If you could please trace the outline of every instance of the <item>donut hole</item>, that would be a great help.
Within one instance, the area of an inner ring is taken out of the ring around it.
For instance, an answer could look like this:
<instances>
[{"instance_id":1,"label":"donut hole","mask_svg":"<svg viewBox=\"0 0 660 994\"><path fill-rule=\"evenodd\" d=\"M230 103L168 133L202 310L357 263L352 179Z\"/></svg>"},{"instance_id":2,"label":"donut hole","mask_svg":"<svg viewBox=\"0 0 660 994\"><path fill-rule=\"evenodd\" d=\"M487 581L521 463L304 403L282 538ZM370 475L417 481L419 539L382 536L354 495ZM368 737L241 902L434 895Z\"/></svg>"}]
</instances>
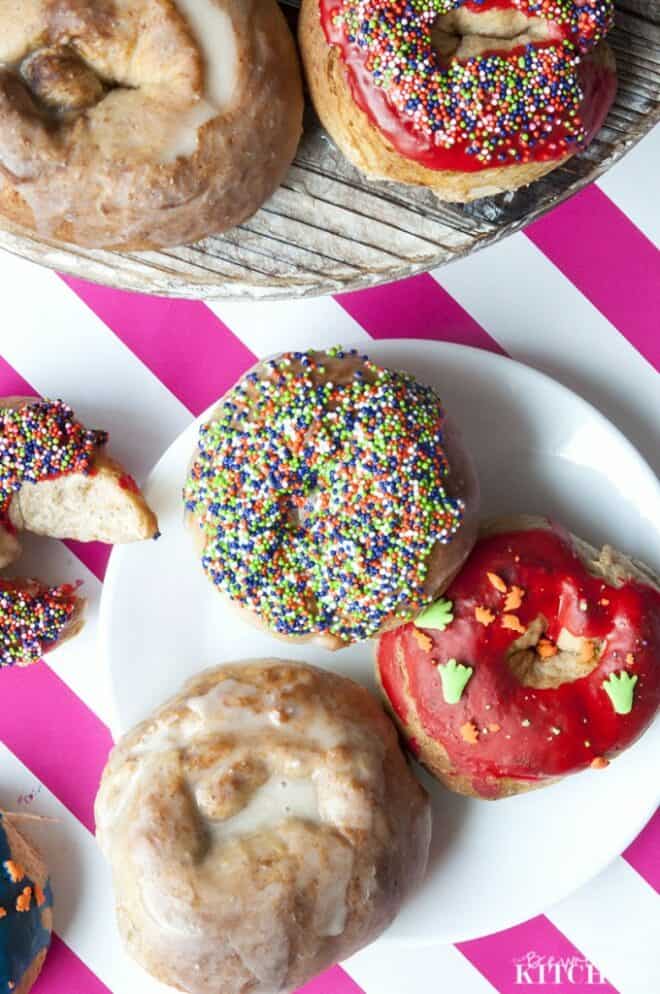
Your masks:
<instances>
[{"instance_id":1,"label":"donut hole","mask_svg":"<svg viewBox=\"0 0 660 994\"><path fill-rule=\"evenodd\" d=\"M571 633L563 627L551 651L555 654L545 656L541 650L544 644L548 644L545 636L548 629L547 619L540 614L527 628L524 634L512 642L507 653L506 662L514 677L524 686L540 689L554 689L562 685L588 676L598 665L602 645Z\"/></svg>"},{"instance_id":2,"label":"donut hole","mask_svg":"<svg viewBox=\"0 0 660 994\"><path fill-rule=\"evenodd\" d=\"M101 101L111 86L100 78L94 70L84 61L76 50L69 46L49 46L34 51L24 59L19 68L20 77L39 106L50 113L63 113L80 112L91 108Z\"/></svg>"},{"instance_id":3,"label":"donut hole","mask_svg":"<svg viewBox=\"0 0 660 994\"><path fill-rule=\"evenodd\" d=\"M463 62L471 58L494 52L507 52L520 47L550 41L561 37L556 25L540 17L528 17L517 10L494 9L478 13L462 8L458 8L436 18L431 30L431 40L442 65L446 68L452 60Z\"/></svg>"}]
</instances>

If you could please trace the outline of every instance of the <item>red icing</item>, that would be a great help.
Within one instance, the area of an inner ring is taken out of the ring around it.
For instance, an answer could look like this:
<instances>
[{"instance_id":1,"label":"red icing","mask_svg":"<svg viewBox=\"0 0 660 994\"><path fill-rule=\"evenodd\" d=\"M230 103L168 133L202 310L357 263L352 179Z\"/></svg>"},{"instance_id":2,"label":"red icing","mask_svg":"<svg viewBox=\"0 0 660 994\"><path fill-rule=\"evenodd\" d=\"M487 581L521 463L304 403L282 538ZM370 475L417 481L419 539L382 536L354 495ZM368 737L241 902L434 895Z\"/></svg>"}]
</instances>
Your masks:
<instances>
[{"instance_id":1,"label":"red icing","mask_svg":"<svg viewBox=\"0 0 660 994\"><path fill-rule=\"evenodd\" d=\"M133 477L126 473L124 473L119 477L118 481L121 488L132 493L139 493L139 487Z\"/></svg>"},{"instance_id":2,"label":"red icing","mask_svg":"<svg viewBox=\"0 0 660 994\"><path fill-rule=\"evenodd\" d=\"M429 169L465 172L477 172L489 168L521 164L512 158L502 162L495 158L485 162L466 152L467 143L444 148L416 130L410 120L402 116L389 100L384 89L374 84L370 70L366 68L363 50L347 41L342 26L332 22L340 7L336 0L319 0L321 24L327 41L339 49L353 99L401 155ZM586 134L583 146L587 145L602 126L616 93L616 74L589 61L581 61L578 72L583 94L580 116ZM567 152L565 129L557 124L543 141L531 147L519 143L526 161L549 161L562 158ZM491 0L488 8L507 9L516 8L510 0ZM516 58L525 50L521 47L505 53L507 58ZM476 12L483 10L482 4L468 2L464 6ZM557 41L561 40L565 33L558 24L557 29ZM551 47L554 42L550 41L534 46L538 48ZM494 51L482 54L498 54Z\"/></svg>"},{"instance_id":3,"label":"red icing","mask_svg":"<svg viewBox=\"0 0 660 994\"><path fill-rule=\"evenodd\" d=\"M383 686L395 712L405 725L412 707L428 735L444 745L457 771L469 774L481 794L493 793L497 779L506 776L533 780L562 775L588 766L595 757L613 755L631 744L648 726L660 706L660 594L651 587L632 581L617 589L588 574L574 552L569 537L555 526L552 531L534 530L499 535L481 540L445 596L453 601L454 620L444 632L423 629L434 645L427 652L420 647L412 623L381 636L378 651L378 665ZM522 686L506 664L506 651L519 634L503 627L500 620L505 596L494 588L486 574L490 571L526 591L520 608L515 612L525 627L541 613L550 623L545 637L555 641L561 629L604 644L597 666L588 676L549 690ZM448 705L444 700L440 676L435 665L453 657L474 670L458 704ZM612 672L623 670L638 676L631 714L617 714L602 684ZM483 605L495 613L497 619L487 627L475 621L474 610ZM473 722L480 731L478 743L469 745L459 731L466 722ZM402 667L406 673L410 697L404 695ZM488 724L500 725L500 731L483 733Z\"/></svg>"}]
</instances>

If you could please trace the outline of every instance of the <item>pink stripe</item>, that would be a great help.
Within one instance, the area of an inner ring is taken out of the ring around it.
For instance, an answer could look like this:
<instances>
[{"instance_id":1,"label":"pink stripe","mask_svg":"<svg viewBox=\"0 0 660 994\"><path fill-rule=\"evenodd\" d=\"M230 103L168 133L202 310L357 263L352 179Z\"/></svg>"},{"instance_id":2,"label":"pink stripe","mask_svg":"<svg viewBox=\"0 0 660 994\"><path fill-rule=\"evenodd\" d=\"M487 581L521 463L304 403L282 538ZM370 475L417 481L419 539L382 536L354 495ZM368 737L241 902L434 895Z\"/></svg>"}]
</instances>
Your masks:
<instances>
[{"instance_id":1,"label":"pink stripe","mask_svg":"<svg viewBox=\"0 0 660 994\"><path fill-rule=\"evenodd\" d=\"M190 411L198 415L219 398L257 359L204 303L197 301L176 300L128 293L87 283L67 276L61 278Z\"/></svg>"},{"instance_id":2,"label":"pink stripe","mask_svg":"<svg viewBox=\"0 0 660 994\"><path fill-rule=\"evenodd\" d=\"M41 662L25 669L11 668L0 673L0 685L4 704L0 709L0 739L30 770L90 831L94 831L93 803L112 742L108 728L67 686L48 666ZM98 660L90 656L89 666L98 666Z\"/></svg>"},{"instance_id":3,"label":"pink stripe","mask_svg":"<svg viewBox=\"0 0 660 994\"><path fill-rule=\"evenodd\" d=\"M319 975L298 990L295 994L364 994L363 990L353 981L343 969L337 965Z\"/></svg>"},{"instance_id":4,"label":"pink stripe","mask_svg":"<svg viewBox=\"0 0 660 994\"><path fill-rule=\"evenodd\" d=\"M502 353L501 347L429 274L420 274L399 282L361 291L345 293L336 297L337 302L371 335L376 339L409 338L441 340Z\"/></svg>"},{"instance_id":5,"label":"pink stripe","mask_svg":"<svg viewBox=\"0 0 660 994\"><path fill-rule=\"evenodd\" d=\"M633 223L597 186L592 184L526 229L526 234L537 246L639 351L655 368L660 370L660 338L657 315L660 311L659 255L655 246Z\"/></svg>"},{"instance_id":6,"label":"pink stripe","mask_svg":"<svg viewBox=\"0 0 660 994\"><path fill-rule=\"evenodd\" d=\"M570 991L574 994L593 994L595 989L610 994L616 994L615 989L607 982L601 983L598 972L546 917L540 916L523 924L480 939L458 944L457 948L486 978L500 994L518 994L525 988L537 991ZM540 975L541 967L545 972L545 976Z\"/></svg>"},{"instance_id":7,"label":"pink stripe","mask_svg":"<svg viewBox=\"0 0 660 994\"><path fill-rule=\"evenodd\" d=\"M656 891L660 894L660 808L652 818L636 839L622 855L630 864Z\"/></svg>"},{"instance_id":8,"label":"pink stripe","mask_svg":"<svg viewBox=\"0 0 660 994\"><path fill-rule=\"evenodd\" d=\"M15 396L37 396L38 392L24 379L20 375L1 355L0 358L0 397Z\"/></svg>"},{"instance_id":9,"label":"pink stripe","mask_svg":"<svg viewBox=\"0 0 660 994\"><path fill-rule=\"evenodd\" d=\"M111 545L99 542L81 542L73 540L65 540L64 543L75 556L102 582L104 578L108 562L113 546Z\"/></svg>"},{"instance_id":10,"label":"pink stripe","mask_svg":"<svg viewBox=\"0 0 660 994\"><path fill-rule=\"evenodd\" d=\"M54 934L51 947L41 975L32 990L33 994L111 994L110 990L88 968L61 939Z\"/></svg>"}]
</instances>

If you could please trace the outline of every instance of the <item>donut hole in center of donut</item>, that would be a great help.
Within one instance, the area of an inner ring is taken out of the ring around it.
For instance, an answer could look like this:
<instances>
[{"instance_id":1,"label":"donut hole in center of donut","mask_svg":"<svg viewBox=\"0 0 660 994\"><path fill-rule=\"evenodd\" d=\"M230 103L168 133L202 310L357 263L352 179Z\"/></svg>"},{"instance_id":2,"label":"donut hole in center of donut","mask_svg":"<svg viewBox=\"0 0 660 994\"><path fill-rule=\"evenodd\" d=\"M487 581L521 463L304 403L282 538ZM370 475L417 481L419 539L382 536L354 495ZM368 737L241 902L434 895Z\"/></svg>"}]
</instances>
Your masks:
<instances>
[{"instance_id":1,"label":"donut hole in center of donut","mask_svg":"<svg viewBox=\"0 0 660 994\"><path fill-rule=\"evenodd\" d=\"M537 650L548 629L548 623L544 615L539 615L527 628L524 634L510 644L506 658L507 665L516 679L524 686L540 689L554 689L562 685L588 676L598 665L602 646L580 636L575 636L563 627L556 642L556 654L544 658Z\"/></svg>"},{"instance_id":2,"label":"donut hole in center of donut","mask_svg":"<svg viewBox=\"0 0 660 994\"><path fill-rule=\"evenodd\" d=\"M39 108L51 114L63 114L80 113L93 107L102 100L108 91L115 87L108 81L102 80L72 46L46 46L29 54L18 67L18 74Z\"/></svg>"},{"instance_id":3,"label":"donut hole in center of donut","mask_svg":"<svg viewBox=\"0 0 660 994\"><path fill-rule=\"evenodd\" d=\"M431 29L431 40L443 67L447 68L452 61L465 62L468 58L479 57L487 53L500 52L504 53L528 45L561 39L561 33L555 24L540 17L528 17L519 11L497 9L476 13L461 7L437 17Z\"/></svg>"}]
</instances>

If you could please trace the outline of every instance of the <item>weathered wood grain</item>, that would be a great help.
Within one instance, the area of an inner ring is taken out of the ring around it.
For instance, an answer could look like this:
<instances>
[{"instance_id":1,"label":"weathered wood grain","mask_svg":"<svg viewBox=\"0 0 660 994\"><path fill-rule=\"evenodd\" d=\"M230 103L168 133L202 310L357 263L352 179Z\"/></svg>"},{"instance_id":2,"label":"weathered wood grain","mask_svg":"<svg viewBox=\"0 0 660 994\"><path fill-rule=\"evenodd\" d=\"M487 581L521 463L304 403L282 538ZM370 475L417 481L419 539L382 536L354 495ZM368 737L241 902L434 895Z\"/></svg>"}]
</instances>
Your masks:
<instances>
[{"instance_id":1,"label":"weathered wood grain","mask_svg":"<svg viewBox=\"0 0 660 994\"><path fill-rule=\"evenodd\" d=\"M620 85L617 100L599 136L586 151L529 188L463 206L442 204L428 191L393 184L368 182L348 163L320 127L310 106L307 110L303 140L285 183L254 217L228 234L162 252L120 253L86 250L38 237L27 231L0 221L0 248L62 271L121 288L166 295L214 299L254 299L310 296L374 285L440 266L512 233L561 202L608 169L660 120L660 3L656 0L621 0L617 5L617 25L610 39L617 58Z\"/></svg>"}]
</instances>

